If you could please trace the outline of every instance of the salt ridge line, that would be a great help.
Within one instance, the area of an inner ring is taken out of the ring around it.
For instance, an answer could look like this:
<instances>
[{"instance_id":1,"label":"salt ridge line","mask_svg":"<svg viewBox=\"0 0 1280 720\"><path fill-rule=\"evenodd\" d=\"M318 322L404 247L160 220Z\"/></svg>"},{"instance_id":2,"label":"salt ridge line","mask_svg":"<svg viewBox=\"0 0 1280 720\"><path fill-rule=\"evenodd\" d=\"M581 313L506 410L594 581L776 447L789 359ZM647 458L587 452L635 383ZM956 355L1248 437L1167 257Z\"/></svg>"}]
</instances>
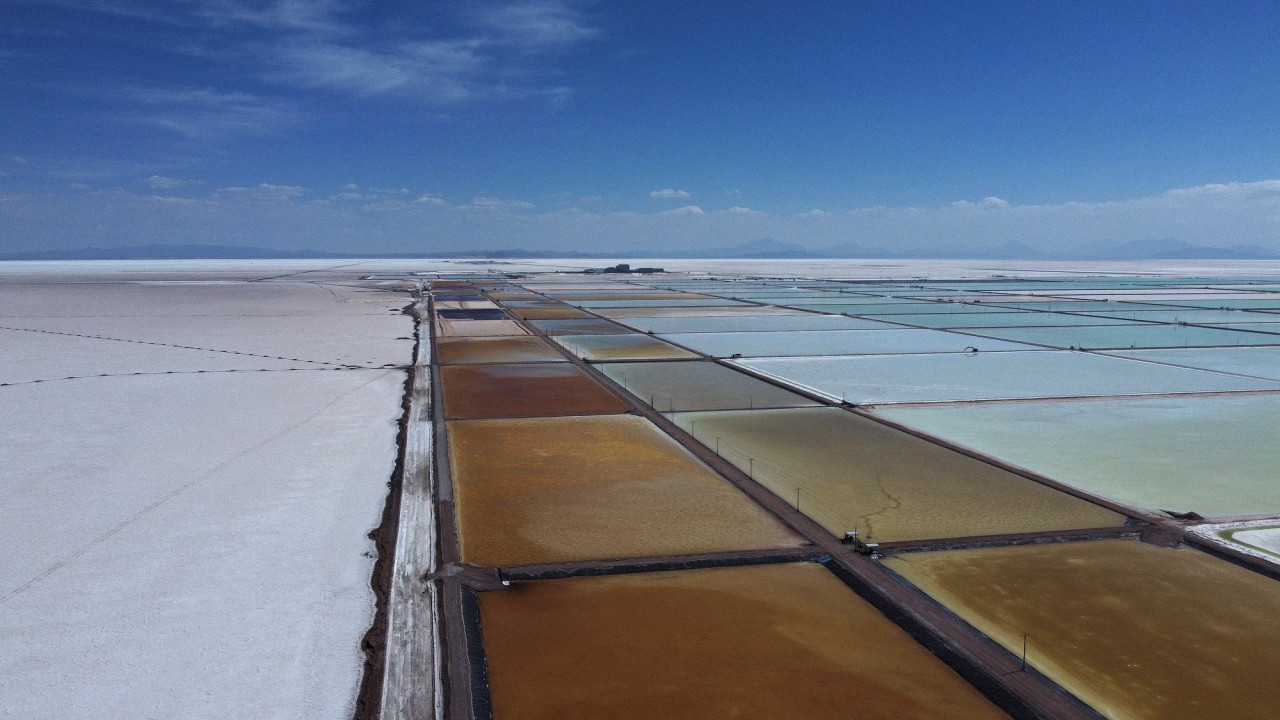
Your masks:
<instances>
[{"instance_id":1,"label":"salt ridge line","mask_svg":"<svg viewBox=\"0 0 1280 720\"><path fill-rule=\"evenodd\" d=\"M415 356L410 378L393 569L387 606L386 639L379 714L381 720L419 720L423 718L443 718L443 700L441 692L441 657L437 584L431 577L436 570L437 525L434 505L432 374L430 366L431 343L428 305L418 289L419 298L409 310L415 321Z\"/></svg>"}]
</instances>

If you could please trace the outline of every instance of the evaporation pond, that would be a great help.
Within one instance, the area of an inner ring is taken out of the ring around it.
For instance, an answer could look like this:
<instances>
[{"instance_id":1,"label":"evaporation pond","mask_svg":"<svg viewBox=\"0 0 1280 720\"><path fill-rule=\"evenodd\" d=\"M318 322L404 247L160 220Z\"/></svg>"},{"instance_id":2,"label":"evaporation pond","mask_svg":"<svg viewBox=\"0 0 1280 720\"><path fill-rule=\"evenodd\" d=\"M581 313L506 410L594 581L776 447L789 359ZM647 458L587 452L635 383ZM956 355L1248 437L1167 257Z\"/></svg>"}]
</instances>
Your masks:
<instances>
[{"instance_id":1,"label":"evaporation pond","mask_svg":"<svg viewBox=\"0 0 1280 720\"><path fill-rule=\"evenodd\" d=\"M609 335L584 335L556 337L551 338L577 356L592 361L684 359L697 358L695 354L645 334L613 334Z\"/></svg>"},{"instance_id":2,"label":"evaporation pond","mask_svg":"<svg viewBox=\"0 0 1280 720\"><path fill-rule=\"evenodd\" d=\"M859 718L891 720L991 720L1008 717L953 671L817 563L797 563L591 577L518 583L506 591L478 593L494 716L508 720L557 718L672 719L733 718Z\"/></svg>"},{"instance_id":3,"label":"evaporation pond","mask_svg":"<svg viewBox=\"0 0 1280 720\"><path fill-rule=\"evenodd\" d=\"M797 407L818 405L815 401L732 369L707 360L675 363L652 363L642 362L601 364L598 369L643 401L662 412Z\"/></svg>"},{"instance_id":4,"label":"evaporation pond","mask_svg":"<svg viewBox=\"0 0 1280 720\"><path fill-rule=\"evenodd\" d=\"M1225 532L1225 538L1253 549L1270 555L1274 557L1280 557L1280 526L1271 525L1263 527L1249 527Z\"/></svg>"},{"instance_id":5,"label":"evaporation pond","mask_svg":"<svg viewBox=\"0 0 1280 720\"><path fill-rule=\"evenodd\" d=\"M433 308L438 311L443 310L467 310L498 309L498 305L489 300L460 300L456 301L438 301L433 304Z\"/></svg>"},{"instance_id":6,"label":"evaporation pond","mask_svg":"<svg viewBox=\"0 0 1280 720\"><path fill-rule=\"evenodd\" d=\"M478 337L528 335L527 331L513 320L501 320L447 319L438 317L436 321L437 335L444 337Z\"/></svg>"},{"instance_id":7,"label":"evaporation pond","mask_svg":"<svg viewBox=\"0 0 1280 720\"><path fill-rule=\"evenodd\" d=\"M1021 654L1023 633L1028 634L1027 662L1107 717L1131 720L1164 720L1170 718L1274 718L1280 705L1280 588L1276 581L1187 547L1172 549L1143 544L1133 538L902 554L884 561L886 565L1012 652Z\"/></svg>"},{"instance_id":8,"label":"evaporation pond","mask_svg":"<svg viewBox=\"0 0 1280 720\"><path fill-rule=\"evenodd\" d=\"M1109 349L1257 345L1280 345L1280 336L1215 328L1170 324L1132 323L1124 325L1057 327L1021 327L987 328L971 331L985 336L1063 348Z\"/></svg>"},{"instance_id":9,"label":"evaporation pond","mask_svg":"<svg viewBox=\"0 0 1280 720\"><path fill-rule=\"evenodd\" d=\"M583 335L620 334L631 333L630 329L609 321L597 318L588 318L584 319L565 319L531 320L530 324L542 332L553 335Z\"/></svg>"},{"instance_id":10,"label":"evaporation pond","mask_svg":"<svg viewBox=\"0 0 1280 720\"><path fill-rule=\"evenodd\" d=\"M575 319L586 319L592 317L587 313L567 305L556 307L511 308L510 311L522 319L529 320L552 320Z\"/></svg>"},{"instance_id":11,"label":"evaporation pond","mask_svg":"<svg viewBox=\"0 0 1280 720\"><path fill-rule=\"evenodd\" d=\"M445 415L449 419L578 415L621 413L629 410L630 406L576 366L565 363L539 363L530 364L451 365L440 368Z\"/></svg>"},{"instance_id":12,"label":"evaporation pond","mask_svg":"<svg viewBox=\"0 0 1280 720\"><path fill-rule=\"evenodd\" d=\"M476 337L472 338L454 337L439 338L436 342L436 351L441 365L461 364L566 361L565 357L542 339L531 336L512 336L510 337Z\"/></svg>"},{"instance_id":13,"label":"evaporation pond","mask_svg":"<svg viewBox=\"0 0 1280 720\"><path fill-rule=\"evenodd\" d=\"M897 315L883 318L898 323L933 328L1034 327L1105 325L1119 325L1134 324L1131 320L1098 316L1089 316L1060 313L1021 311L1006 312L950 313Z\"/></svg>"},{"instance_id":14,"label":"evaporation pond","mask_svg":"<svg viewBox=\"0 0 1280 720\"><path fill-rule=\"evenodd\" d=\"M1202 348L1119 351L1110 353L1119 356L1223 372L1280 380L1280 347L1269 346L1265 347Z\"/></svg>"},{"instance_id":15,"label":"evaporation pond","mask_svg":"<svg viewBox=\"0 0 1280 720\"><path fill-rule=\"evenodd\" d=\"M958 406L883 408L875 413L924 432L973 449L1118 502L1150 509L1193 511L1210 518L1280 513L1280 485L1275 479L1280 460L1280 394L1253 395L981 404Z\"/></svg>"},{"instance_id":16,"label":"evaporation pond","mask_svg":"<svg viewBox=\"0 0 1280 720\"><path fill-rule=\"evenodd\" d=\"M806 408L775 410L677 413L673 416L677 424L789 503L800 489L800 510L837 535L857 529L869 540L882 542L1119 526L1125 517L1096 505L867 418L836 408Z\"/></svg>"},{"instance_id":17,"label":"evaporation pond","mask_svg":"<svg viewBox=\"0 0 1280 720\"><path fill-rule=\"evenodd\" d=\"M690 307L713 306L740 306L746 304L737 301L718 298L708 298L689 296L693 299L657 299L635 300L583 300L574 302L577 306L589 308L636 308L659 307Z\"/></svg>"},{"instance_id":18,"label":"evaporation pond","mask_svg":"<svg viewBox=\"0 0 1280 720\"><path fill-rule=\"evenodd\" d=\"M613 318L654 317L676 317L762 315L781 315L796 314L795 310L771 306L743 305L734 306L652 307L602 308L594 310L600 315Z\"/></svg>"},{"instance_id":19,"label":"evaporation pond","mask_svg":"<svg viewBox=\"0 0 1280 720\"><path fill-rule=\"evenodd\" d=\"M980 351L1017 350L1033 350L1031 346L934 330L902 328L887 330L844 330L822 331L709 333L679 333L662 335L665 339L711 356L725 358L737 355L748 357L960 352L972 347Z\"/></svg>"},{"instance_id":20,"label":"evaporation pond","mask_svg":"<svg viewBox=\"0 0 1280 720\"><path fill-rule=\"evenodd\" d=\"M515 300L504 302L503 306L510 309L521 308L561 308L572 307L565 303L555 300L550 300L536 295L529 299Z\"/></svg>"},{"instance_id":21,"label":"evaporation pond","mask_svg":"<svg viewBox=\"0 0 1280 720\"><path fill-rule=\"evenodd\" d=\"M835 315L825 315L809 313L695 317L654 317L621 319L625 324L645 332L665 334L670 333L705 333L761 331L832 330L865 329L891 329L895 326L872 320Z\"/></svg>"},{"instance_id":22,"label":"evaporation pond","mask_svg":"<svg viewBox=\"0 0 1280 720\"><path fill-rule=\"evenodd\" d=\"M462 560L482 566L499 566L801 546L804 542L647 420L631 415L612 416L460 421L448 423L449 445L458 510Z\"/></svg>"},{"instance_id":23,"label":"evaporation pond","mask_svg":"<svg viewBox=\"0 0 1280 720\"><path fill-rule=\"evenodd\" d=\"M1086 353L1061 351L985 353L944 353L920 355L768 358L737 361L741 365L787 382L803 386L833 399L861 404L935 402L992 399L1123 395L1244 390L1280 390L1280 384Z\"/></svg>"},{"instance_id":24,"label":"evaporation pond","mask_svg":"<svg viewBox=\"0 0 1280 720\"><path fill-rule=\"evenodd\" d=\"M547 291L546 294L550 297L574 303L597 301L601 302L632 301L671 301L707 299L703 296L695 294L657 291L647 292L595 292L597 293Z\"/></svg>"},{"instance_id":25,"label":"evaporation pond","mask_svg":"<svg viewBox=\"0 0 1280 720\"><path fill-rule=\"evenodd\" d=\"M489 291L488 296L492 299L502 301L525 301L536 300L541 297L534 293L526 291L508 290Z\"/></svg>"},{"instance_id":26,"label":"evaporation pond","mask_svg":"<svg viewBox=\"0 0 1280 720\"><path fill-rule=\"evenodd\" d=\"M858 302L851 304L834 300L829 303L824 301L820 302L790 303L795 307L818 311L857 315L888 316L904 314L948 314L952 313L967 315L994 312L981 306L944 302L932 302L924 300L907 302L883 302L886 298L880 298L878 303ZM883 319L893 320L892 316Z\"/></svg>"},{"instance_id":27,"label":"evaporation pond","mask_svg":"<svg viewBox=\"0 0 1280 720\"><path fill-rule=\"evenodd\" d=\"M1165 310L1155 311L1148 310L1130 311L1107 311L1106 316L1164 323L1218 324L1261 323L1280 322L1280 316L1268 313L1243 310L1234 310L1173 308Z\"/></svg>"}]
</instances>

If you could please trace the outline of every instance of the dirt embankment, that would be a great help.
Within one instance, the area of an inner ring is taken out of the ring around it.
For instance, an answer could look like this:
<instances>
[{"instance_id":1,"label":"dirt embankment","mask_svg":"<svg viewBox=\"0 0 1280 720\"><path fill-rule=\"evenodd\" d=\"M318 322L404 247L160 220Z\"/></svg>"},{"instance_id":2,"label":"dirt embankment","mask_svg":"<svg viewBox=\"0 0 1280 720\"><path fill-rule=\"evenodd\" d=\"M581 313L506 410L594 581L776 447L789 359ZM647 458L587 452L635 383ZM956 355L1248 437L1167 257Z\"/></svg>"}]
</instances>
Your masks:
<instances>
[{"instance_id":1,"label":"dirt embankment","mask_svg":"<svg viewBox=\"0 0 1280 720\"><path fill-rule=\"evenodd\" d=\"M388 485L388 491L379 526L369 532L368 537L374 541L377 555L369 583L375 597L375 609L373 621L361 640L361 648L364 654L364 664L361 681L357 695L353 720L377 720L381 709L382 679L384 674L388 616L388 607L395 557L410 408L416 363L411 363L406 375L396 442L397 446L396 460ZM412 302L401 311L414 319L414 343L412 358L417 359L421 338L421 320L414 312Z\"/></svg>"}]
</instances>

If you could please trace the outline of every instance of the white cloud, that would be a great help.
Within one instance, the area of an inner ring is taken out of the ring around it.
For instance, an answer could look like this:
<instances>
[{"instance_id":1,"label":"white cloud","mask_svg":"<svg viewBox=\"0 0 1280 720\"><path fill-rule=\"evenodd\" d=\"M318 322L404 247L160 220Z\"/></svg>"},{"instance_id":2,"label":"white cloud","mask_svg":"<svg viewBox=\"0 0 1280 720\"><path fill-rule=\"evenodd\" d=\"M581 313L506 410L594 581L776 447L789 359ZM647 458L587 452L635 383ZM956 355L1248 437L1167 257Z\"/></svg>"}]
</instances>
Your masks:
<instances>
[{"instance_id":1,"label":"white cloud","mask_svg":"<svg viewBox=\"0 0 1280 720\"><path fill-rule=\"evenodd\" d=\"M158 175L152 175L138 181L153 190L172 190L185 187L196 186L202 184L200 180L187 180Z\"/></svg>"},{"instance_id":2,"label":"white cloud","mask_svg":"<svg viewBox=\"0 0 1280 720\"><path fill-rule=\"evenodd\" d=\"M290 30L326 34L346 34L346 27L334 18L335 13L347 8L349 3L338 0L276 0L266 3L237 0L216 0L196 5L193 12L204 21L214 26L248 25L279 31Z\"/></svg>"},{"instance_id":3,"label":"white cloud","mask_svg":"<svg viewBox=\"0 0 1280 720\"><path fill-rule=\"evenodd\" d=\"M48 31L64 35L72 27L97 27L115 43L198 58L199 63L185 63L186 71L209 68L204 78L174 87L138 87L140 80L122 80L126 85L101 92L123 107L110 113L115 120L164 128L199 144L212 145L238 135L271 133L306 122L332 94L441 107L448 110L479 102L536 102L554 108L566 102L573 90L564 83L563 57L599 33L574 0L491 0L481 3L383 3L376 0L187 0L161 4L150 0L20 0L35 7L54 6L59 11L47 14ZM252 93L228 91L233 87L255 87Z\"/></svg>"},{"instance_id":4,"label":"white cloud","mask_svg":"<svg viewBox=\"0 0 1280 720\"><path fill-rule=\"evenodd\" d=\"M205 0L195 12L204 21L226 30L224 39L231 49L200 49L250 64L271 82L303 88L333 90L361 96L394 94L424 102L449 104L480 98L540 96L554 103L562 100L568 88L545 83L560 72L532 59L552 57L598 34L569 3L551 0L528 2L496 2L480 6L443 4L430 9L427 19L418 19L419 12L405 14L394 22L369 23L361 20L360 7L375 4L335 0L278 0L266 3L231 0ZM235 29L248 25L267 34L268 38L244 42Z\"/></svg>"},{"instance_id":5,"label":"white cloud","mask_svg":"<svg viewBox=\"0 0 1280 720\"><path fill-rule=\"evenodd\" d=\"M269 78L278 82L300 85L304 87L332 89L365 96L399 92L411 94L419 99L435 102L453 102L468 99L478 92L472 81L486 63L473 40L406 42L384 49L340 45L321 39L310 38L285 44L273 50L270 60L275 69L269 73Z\"/></svg>"},{"instance_id":6,"label":"white cloud","mask_svg":"<svg viewBox=\"0 0 1280 720\"><path fill-rule=\"evenodd\" d=\"M151 195L148 199L154 202L166 204L181 205L202 205L207 204L207 201L191 198L175 197L169 196Z\"/></svg>"},{"instance_id":7,"label":"white cloud","mask_svg":"<svg viewBox=\"0 0 1280 720\"><path fill-rule=\"evenodd\" d=\"M819 223L804 217L727 209L709 213L694 205L662 213L588 212L578 208L540 211L524 201L482 196L455 206L432 194L388 194L363 205L315 199L304 187L269 184L223 188L200 199L159 197L125 190L11 194L4 196L5 222L0 232L0 251L175 242L224 243L253 238L252 244L274 247L316 247L374 252L434 248L484 248L521 247L562 250L605 247L621 249L643 247L654 252L720 247L741 242L742 237L765 237L818 249L851 242L898 251L951 254L1016 242L1047 254L1102 251L1128 241L1167 238L1209 247L1256 245L1280 254L1280 180L1252 183L1229 183L1183 188L1139 198L1040 205L989 206L976 213L973 207L874 207L824 215Z\"/></svg>"},{"instance_id":8,"label":"white cloud","mask_svg":"<svg viewBox=\"0 0 1280 720\"><path fill-rule=\"evenodd\" d=\"M687 205L679 208L658 213L660 215L670 216L675 215L705 215L704 211L701 207L694 205Z\"/></svg>"},{"instance_id":9,"label":"white cloud","mask_svg":"<svg viewBox=\"0 0 1280 720\"><path fill-rule=\"evenodd\" d=\"M726 212L744 215L761 215L765 214L742 206L734 206L729 208L728 208Z\"/></svg>"},{"instance_id":10,"label":"white cloud","mask_svg":"<svg viewBox=\"0 0 1280 720\"><path fill-rule=\"evenodd\" d=\"M530 49L543 49L571 45L593 37L598 33L594 28L586 26L578 13L563 3L545 1L541 2L524 2L487 8L478 13L478 18L483 26L497 33L499 38L508 43Z\"/></svg>"},{"instance_id":11,"label":"white cloud","mask_svg":"<svg viewBox=\"0 0 1280 720\"><path fill-rule=\"evenodd\" d=\"M826 217L832 215L832 213L818 208L815 208L808 211L802 212L797 215L797 217L804 218L811 218Z\"/></svg>"},{"instance_id":12,"label":"white cloud","mask_svg":"<svg viewBox=\"0 0 1280 720\"><path fill-rule=\"evenodd\" d=\"M472 198L469 207L477 209L497 211L526 210L535 208L534 204L526 201L521 201L505 200L491 197L480 196Z\"/></svg>"},{"instance_id":13,"label":"white cloud","mask_svg":"<svg viewBox=\"0 0 1280 720\"><path fill-rule=\"evenodd\" d=\"M436 195L426 193L428 194L423 194L414 201L415 203L439 206L445 206L448 204L446 200Z\"/></svg>"},{"instance_id":14,"label":"white cloud","mask_svg":"<svg viewBox=\"0 0 1280 720\"><path fill-rule=\"evenodd\" d=\"M1280 180L1263 180L1265 181L1210 184L1188 188L1172 189L1163 194L1170 197L1253 197L1280 195Z\"/></svg>"},{"instance_id":15,"label":"white cloud","mask_svg":"<svg viewBox=\"0 0 1280 720\"><path fill-rule=\"evenodd\" d=\"M162 127L197 141L212 141L231 134L258 134L272 131L295 118L296 114L289 103L241 92L223 92L209 88L153 88L126 88L113 93L117 99L132 103L135 109L125 114L121 119Z\"/></svg>"},{"instance_id":16,"label":"white cloud","mask_svg":"<svg viewBox=\"0 0 1280 720\"><path fill-rule=\"evenodd\" d=\"M650 197L660 199L679 199L692 197L689 192L682 190L678 190L671 188L666 188L650 192Z\"/></svg>"},{"instance_id":17,"label":"white cloud","mask_svg":"<svg viewBox=\"0 0 1280 720\"><path fill-rule=\"evenodd\" d=\"M1009 202L998 197L993 196L989 196L976 203L965 200L952 202L950 206L954 208L1006 208L1012 206Z\"/></svg>"},{"instance_id":18,"label":"white cloud","mask_svg":"<svg viewBox=\"0 0 1280 720\"><path fill-rule=\"evenodd\" d=\"M219 189L213 194L216 199L236 199L271 202L286 202L301 197L309 192L305 187L297 186L290 186L262 183L252 187L227 187Z\"/></svg>"}]
</instances>

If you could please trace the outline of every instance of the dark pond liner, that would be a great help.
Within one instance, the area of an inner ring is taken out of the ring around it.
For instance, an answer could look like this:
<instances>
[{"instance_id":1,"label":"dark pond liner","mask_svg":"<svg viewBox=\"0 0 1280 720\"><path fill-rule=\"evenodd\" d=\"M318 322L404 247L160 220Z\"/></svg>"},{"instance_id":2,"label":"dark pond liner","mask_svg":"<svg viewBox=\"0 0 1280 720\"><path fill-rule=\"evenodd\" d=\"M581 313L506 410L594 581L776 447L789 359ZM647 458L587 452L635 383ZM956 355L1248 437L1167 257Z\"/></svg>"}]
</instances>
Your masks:
<instances>
[{"instance_id":1,"label":"dark pond liner","mask_svg":"<svg viewBox=\"0 0 1280 720\"><path fill-rule=\"evenodd\" d=\"M478 309L444 309L436 311L438 317L443 319L462 320L505 320L509 317L499 309L481 308Z\"/></svg>"},{"instance_id":2,"label":"dark pond liner","mask_svg":"<svg viewBox=\"0 0 1280 720\"><path fill-rule=\"evenodd\" d=\"M470 684L473 719L478 720L491 720L493 716L486 659L481 624L479 606L475 591L464 587L461 592L462 596L462 618L466 640L466 651L470 673Z\"/></svg>"}]
</instances>

